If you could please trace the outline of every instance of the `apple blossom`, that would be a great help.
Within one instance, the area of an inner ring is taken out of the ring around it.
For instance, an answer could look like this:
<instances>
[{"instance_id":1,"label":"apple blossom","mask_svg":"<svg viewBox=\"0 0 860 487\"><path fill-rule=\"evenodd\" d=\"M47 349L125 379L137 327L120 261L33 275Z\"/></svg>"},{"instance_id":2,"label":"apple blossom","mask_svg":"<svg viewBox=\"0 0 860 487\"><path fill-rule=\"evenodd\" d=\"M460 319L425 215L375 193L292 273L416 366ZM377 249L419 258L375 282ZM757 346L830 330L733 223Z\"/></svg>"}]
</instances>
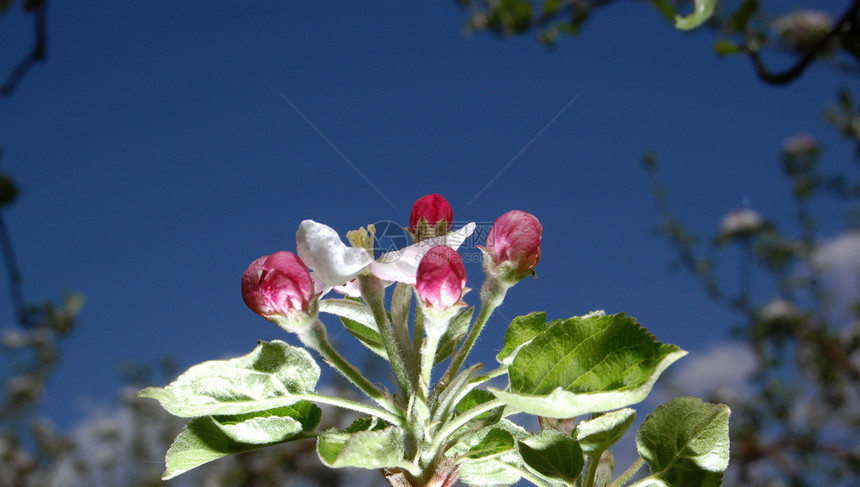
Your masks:
<instances>
[{"instance_id":1,"label":"apple blossom","mask_svg":"<svg viewBox=\"0 0 860 487\"><path fill-rule=\"evenodd\" d=\"M308 321L308 316L312 313L311 304L315 296L314 285L306 266L300 258L290 252L280 251L268 256L263 256L252 262L242 277L242 294L245 304L253 311L283 327L294 328Z\"/></svg>"},{"instance_id":2,"label":"apple blossom","mask_svg":"<svg viewBox=\"0 0 860 487\"><path fill-rule=\"evenodd\" d=\"M446 234L451 227L453 219L453 209L447 200L442 196L438 194L429 194L417 200L413 205L410 217L410 229L415 241L419 241Z\"/></svg>"},{"instance_id":3,"label":"apple blossom","mask_svg":"<svg viewBox=\"0 0 860 487\"><path fill-rule=\"evenodd\" d=\"M417 270L416 291L425 305L440 309L446 309L459 304L466 282L466 276L462 259L458 252L446 246L435 246L430 249L421 260Z\"/></svg>"},{"instance_id":4,"label":"apple blossom","mask_svg":"<svg viewBox=\"0 0 860 487\"><path fill-rule=\"evenodd\" d=\"M248 307L296 337L305 348L293 346L281 340L261 341L249 355L195 365L166 387L147 387L138 396L157 400L170 413L190 420L166 453L164 481L228 454L294 441L316 440L318 457L326 466L380 469L393 487L449 487L461 480L464 485L512 484L523 478L537 485L578 485L592 487L625 482L646 462L650 468L662 460L647 456L696 441L696 452L708 457L707 466L687 462L678 468L656 465L680 486L716 482L728 463L728 408L685 397L662 405L646 419L636 438L642 455L619 479L612 480L613 456L608 449L632 423L636 412L626 406L643 400L662 371L687 352L659 342L634 319L624 314L608 315L601 311L548 322L544 312L515 317L506 333L498 368L478 373L484 364L464 364L482 330L513 284L532 273L541 256L542 225L533 215L516 209L501 216L490 229L483 253L486 276L481 288L479 307L465 308L466 277L462 256L456 250L475 230L474 222L448 234L450 204L442 213L417 218L418 235L445 233L379 256L374 224L346 233L349 247L331 227L307 219L298 227L296 254L284 251L255 259L242 276L242 297ZM389 364L394 391L373 381L347 359L330 340L319 311L339 317L344 329ZM320 368L309 351L313 351L371 401L319 391ZM346 429L318 430L322 406L341 408L362 415ZM503 417L513 412L540 416L541 432L534 434ZM26 380L13 378L9 391L21 397L37 395L41 391ZM357 289L362 299L319 299L322 291ZM16 345L21 339L0 333L0 345ZM507 374L509 385L495 388L488 381ZM431 206L445 199L431 195L422 199ZM434 383L433 371L447 363L446 369ZM387 300L385 285L399 282ZM573 417L593 416L577 423Z\"/></svg>"},{"instance_id":5,"label":"apple blossom","mask_svg":"<svg viewBox=\"0 0 860 487\"><path fill-rule=\"evenodd\" d=\"M475 224L471 223L450 234L425 240L401 249L384 254L375 260L370 250L364 247L350 247L343 243L335 230L328 226L311 220L305 220L300 224L297 234L297 253L313 272L312 276L318 293L324 293L333 288L351 296L358 296L355 286L344 286L366 270L383 281L392 282L401 282L412 285L416 284L416 274L421 257L433 246L442 245L457 249L474 230Z\"/></svg>"},{"instance_id":6,"label":"apple blossom","mask_svg":"<svg viewBox=\"0 0 860 487\"><path fill-rule=\"evenodd\" d=\"M519 210L511 210L498 218L489 232L484 250L491 256L494 264L500 269L507 267L506 273L511 273L510 280L517 281L530 274L534 275L534 268L541 258L541 247L542 226L536 217L526 212Z\"/></svg>"}]
</instances>

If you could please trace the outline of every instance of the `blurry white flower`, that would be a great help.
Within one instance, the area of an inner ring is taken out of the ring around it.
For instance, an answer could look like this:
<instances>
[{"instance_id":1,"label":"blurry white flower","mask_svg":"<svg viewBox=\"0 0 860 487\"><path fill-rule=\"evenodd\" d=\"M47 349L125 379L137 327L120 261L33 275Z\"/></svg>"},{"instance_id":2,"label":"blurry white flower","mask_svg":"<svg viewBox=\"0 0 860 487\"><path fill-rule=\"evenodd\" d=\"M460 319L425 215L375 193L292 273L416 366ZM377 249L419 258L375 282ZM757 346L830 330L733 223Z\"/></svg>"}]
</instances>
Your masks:
<instances>
[{"instance_id":1,"label":"blurry white flower","mask_svg":"<svg viewBox=\"0 0 860 487\"><path fill-rule=\"evenodd\" d=\"M764 218L757 212L747 208L741 208L728 213L721 221L717 238L721 241L727 241L736 238L749 236L763 229L765 225Z\"/></svg>"},{"instance_id":2,"label":"blurry white flower","mask_svg":"<svg viewBox=\"0 0 860 487\"><path fill-rule=\"evenodd\" d=\"M18 330L12 329L8 329L2 331L2 336L0 336L0 342L5 347L9 349L18 349L22 348L28 344L29 338L27 334Z\"/></svg>"},{"instance_id":3,"label":"blurry white flower","mask_svg":"<svg viewBox=\"0 0 860 487\"><path fill-rule=\"evenodd\" d=\"M834 22L827 12L812 10L798 10L780 17L773 22L772 29L779 37L780 43L786 48L802 51L810 48L830 31Z\"/></svg>"},{"instance_id":4,"label":"blurry white flower","mask_svg":"<svg viewBox=\"0 0 860 487\"><path fill-rule=\"evenodd\" d=\"M779 298L775 298L769 302L761 309L760 314L761 319L768 322L786 320L794 320L800 317L800 313L797 307L793 302Z\"/></svg>"},{"instance_id":5,"label":"blurry white flower","mask_svg":"<svg viewBox=\"0 0 860 487\"><path fill-rule=\"evenodd\" d=\"M782 148L785 155L797 157L812 153L818 150L818 142L816 138L810 134L805 132L801 132L784 140Z\"/></svg>"},{"instance_id":6,"label":"blurry white flower","mask_svg":"<svg viewBox=\"0 0 860 487\"><path fill-rule=\"evenodd\" d=\"M7 382L6 387L7 393L11 396L23 400L33 400L41 393L41 386L38 380L30 376L20 375L12 378Z\"/></svg>"}]
</instances>

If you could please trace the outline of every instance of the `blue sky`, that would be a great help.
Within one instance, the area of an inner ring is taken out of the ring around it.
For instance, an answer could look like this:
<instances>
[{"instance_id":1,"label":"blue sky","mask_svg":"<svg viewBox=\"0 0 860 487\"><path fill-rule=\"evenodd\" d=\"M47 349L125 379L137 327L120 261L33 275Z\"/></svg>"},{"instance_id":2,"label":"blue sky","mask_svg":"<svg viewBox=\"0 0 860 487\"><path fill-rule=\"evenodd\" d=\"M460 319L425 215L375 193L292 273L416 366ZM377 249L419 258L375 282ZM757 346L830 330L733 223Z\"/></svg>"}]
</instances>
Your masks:
<instances>
[{"instance_id":1,"label":"blue sky","mask_svg":"<svg viewBox=\"0 0 860 487\"><path fill-rule=\"evenodd\" d=\"M465 13L451 2L430 0L335 2L53 2L50 13L48 62L32 70L13 97L0 100L2 167L21 184L23 196L7 214L29 299L54 298L71 289L88 296L78 329L63 347L62 363L46 395L45 411L64 425L76 418L82 398L109 401L120 383L118 368L125 361L151 362L168 354L181 366L251 351L258 339L290 338L245 308L239 292L240 275L259 256L294 248L298 222L310 217L342 232L386 219L406 225L413 200L435 191L451 201L457 222L490 222L509 209L529 210L545 225L539 279L516 286L481 338L477 358L488 362L501 346L507 319L538 309L557 319L601 309L632 314L662 340L695 352L725 340L733 318L707 300L691 278L667 271L673 252L652 232L657 219L639 163L643 150L657 150L676 210L698 231L709 236L723 215L748 198L754 208L785 223L790 217L786 187L778 172L777 155L783 138L807 130L823 141L828 158L847 166L851 151L820 121L823 105L833 99L840 82L827 68L816 68L787 88L771 88L756 81L746 59L716 59L708 33L678 33L648 6L627 3L598 12L578 39L565 39L551 51L528 37L503 41L487 34L464 35ZM29 47L29 23L12 13L0 21L3 70ZM330 319L330 332L344 348L360 347ZM0 328L15 326L6 300L0 309ZM481 286L480 266L467 267L471 288ZM729 249L725 277L732 279L738 254ZM477 292L465 300L476 305Z\"/></svg>"}]
</instances>

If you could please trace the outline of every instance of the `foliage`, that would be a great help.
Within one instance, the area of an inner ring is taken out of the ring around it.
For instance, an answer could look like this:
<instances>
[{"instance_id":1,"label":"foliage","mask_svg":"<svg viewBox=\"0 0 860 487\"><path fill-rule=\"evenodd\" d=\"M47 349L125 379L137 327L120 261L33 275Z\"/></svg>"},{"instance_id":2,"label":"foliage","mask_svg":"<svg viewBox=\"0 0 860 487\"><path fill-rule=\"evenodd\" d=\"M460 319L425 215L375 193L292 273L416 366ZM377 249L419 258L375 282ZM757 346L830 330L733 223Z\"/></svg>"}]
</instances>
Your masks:
<instances>
[{"instance_id":1,"label":"foliage","mask_svg":"<svg viewBox=\"0 0 860 487\"><path fill-rule=\"evenodd\" d=\"M459 480L471 485L510 485L523 479L539 486L574 485L588 487L612 483L614 462L610 449L632 424L636 413L627 407L644 400L663 371L687 353L672 345L661 343L631 316L598 312L547 322L544 313L532 313L512 320L496 368L480 375L481 364L466 366L466 358L494 309L500 305L509 289L531 274L539 259L542 227L534 216L513 210L500 217L488 234L497 236L483 248L485 277L477 313L463 303L464 270L456 248L474 229L474 223L448 235L445 224L435 225L432 238L424 231L413 234L415 244L398 252L399 260L386 254L376 259L366 237L373 234L373 227L347 233L354 247L346 247L327 226L306 219L296 236L299 257L284 251L255 260L243 276L242 294L249 308L298 337L306 349L281 341L261 342L246 356L196 364L164 388L147 387L138 396L157 400L171 414L190 419L167 452L164 479L171 479L204 464L235 454L297 442L315 441L319 460L330 468L354 467L378 470L395 487L442 487ZM646 419L636 439L642 458L615 481L618 486L647 462L652 472L639 484L681 485L718 485L728 462L728 407L691 398L672 400ZM330 343L320 314L333 314L357 341L392 365L393 394L371 382ZM313 350L370 400L360 401L316 391L320 370L307 348ZM337 407L363 415L346 428L317 429L322 410L317 404ZM519 413L538 416L543 428L530 433L509 419ZM322 298L331 285L361 298ZM389 299L380 274L398 281ZM447 369L434 384L433 369L448 362ZM491 386L491 380L507 375L507 385ZM313 278L299 265L310 262ZM452 344L439 347L446 334ZM421 264L407 260L414 254Z\"/></svg>"},{"instance_id":2,"label":"foliage","mask_svg":"<svg viewBox=\"0 0 860 487\"><path fill-rule=\"evenodd\" d=\"M645 167L652 178L652 190L660 215L659 231L674 247L679 265L696 277L706 293L715 301L735 312L741 321L733 333L748 342L758 365L751 383L753 392L732 399L732 481L742 485L769 485L778 478L794 486L833 485L853 485L860 474L860 454L856 449L860 412L857 391L860 386L860 330L857 325L860 300L855 289L834 284L833 273L857 274L856 266L833 254L834 245L843 246L842 258L856 254L860 244L857 234L860 182L854 174L824 169L821 145L809 133L786 138L779 161L794 203L794 229L783 228L749 208L732 211L723 219L708 249L670 209L667 190L660 180L656 155L645 155ZM860 144L860 120L856 104L844 90L839 96L838 103L828 109L825 117L854 145ZM721 250L734 245L741 250L742 270L736 293L721 281L717 257ZM819 222L825 216L815 210L827 198L844 210L843 230L834 237L824 238ZM754 273L768 276L777 295L754 299L752 281Z\"/></svg>"},{"instance_id":3,"label":"foliage","mask_svg":"<svg viewBox=\"0 0 860 487\"><path fill-rule=\"evenodd\" d=\"M857 362L860 346L856 322L860 300L833 295L841 290L827 287L827 276L839 265L822 258L833 244L856 249L860 187L854 166L846 170L824 170L821 146L807 133L787 139L781 154L781 166L794 202L793 216L795 228L788 230L746 207L729 213L711 239L701 239L670 210L667 188L660 181L656 154L645 154L644 165L652 180L653 195L661 217L658 230L672 245L678 258L674 264L694 275L707 295L738 315L741 320L734 334L748 342L758 365L752 380L753 392L742 399L717 396L733 400L732 457L729 482L744 485L772 485L772 481L793 485L851 485L860 471L860 458L856 449L860 409L856 392L860 378ZM776 86L792 83L815 65L830 66L837 74L855 79L860 72L860 0L845 0L841 8L825 12L822 6L810 1L807 8L757 0L726 0L713 3L714 13L703 25L714 33L714 51L718 56L748 58L759 81ZM509 36L537 31L538 40L550 47L558 42L561 34L579 34L599 9L619 2L610 0L463 0L459 2L470 13L469 28ZM826 109L825 118L860 152L860 108L847 90L839 92L836 103ZM742 271L737 292L728 291L717 261L718 252L730 246L740 247ZM828 239L821 234L822 199L841 205L845 216L843 232ZM706 3L677 0L649 0L648 4L677 26L678 14L707 8ZM753 299L752 275L760 271L769 276L777 295L762 301Z\"/></svg>"},{"instance_id":4,"label":"foliage","mask_svg":"<svg viewBox=\"0 0 860 487\"><path fill-rule=\"evenodd\" d=\"M713 0L650 0L646 2L679 29L686 30L704 25L717 33L713 48L718 55L743 55L751 60L757 77L764 82L776 85L788 84L798 78L815 62L825 62L839 71L856 76L860 71L860 0L847 0L838 17L818 10L818 6L811 2L811 9L782 12L766 10L762 0L727 0L720 2ZM580 33L589 19L602 8L620 2L616 0L459 0L460 4L471 13L468 28L472 30L484 30L503 36L518 35L536 30L539 41L548 46L554 45L562 34L576 35ZM764 57L765 52L776 53L791 60L789 66L779 69L770 68ZM786 8L775 4L772 8Z\"/></svg>"}]
</instances>

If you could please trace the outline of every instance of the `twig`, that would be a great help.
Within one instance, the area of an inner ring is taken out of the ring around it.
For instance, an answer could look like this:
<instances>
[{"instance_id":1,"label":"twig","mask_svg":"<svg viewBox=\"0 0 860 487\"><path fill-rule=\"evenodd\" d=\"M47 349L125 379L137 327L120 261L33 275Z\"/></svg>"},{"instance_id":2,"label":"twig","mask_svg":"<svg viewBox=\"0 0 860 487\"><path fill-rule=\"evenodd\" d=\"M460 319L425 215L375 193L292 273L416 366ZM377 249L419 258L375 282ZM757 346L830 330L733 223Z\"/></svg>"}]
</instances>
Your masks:
<instances>
[{"instance_id":1,"label":"twig","mask_svg":"<svg viewBox=\"0 0 860 487\"><path fill-rule=\"evenodd\" d=\"M42 0L38 2L33 2L36 6L32 12L34 16L34 31L35 35L32 47L28 55L23 58L14 68L6 80L0 88L0 97L7 97L13 93L23 78L33 66L45 60L47 52L47 6L48 0Z\"/></svg>"},{"instance_id":2,"label":"twig","mask_svg":"<svg viewBox=\"0 0 860 487\"><path fill-rule=\"evenodd\" d=\"M815 43L798 61L795 65L781 72L770 72L755 49L749 50L748 54L754 66L759 79L769 84L776 85L785 85L797 79L818 56L836 36L840 34L845 26L852 21L852 17L856 17L860 11L860 0L854 0L849 8L839 19L829 32Z\"/></svg>"}]
</instances>

